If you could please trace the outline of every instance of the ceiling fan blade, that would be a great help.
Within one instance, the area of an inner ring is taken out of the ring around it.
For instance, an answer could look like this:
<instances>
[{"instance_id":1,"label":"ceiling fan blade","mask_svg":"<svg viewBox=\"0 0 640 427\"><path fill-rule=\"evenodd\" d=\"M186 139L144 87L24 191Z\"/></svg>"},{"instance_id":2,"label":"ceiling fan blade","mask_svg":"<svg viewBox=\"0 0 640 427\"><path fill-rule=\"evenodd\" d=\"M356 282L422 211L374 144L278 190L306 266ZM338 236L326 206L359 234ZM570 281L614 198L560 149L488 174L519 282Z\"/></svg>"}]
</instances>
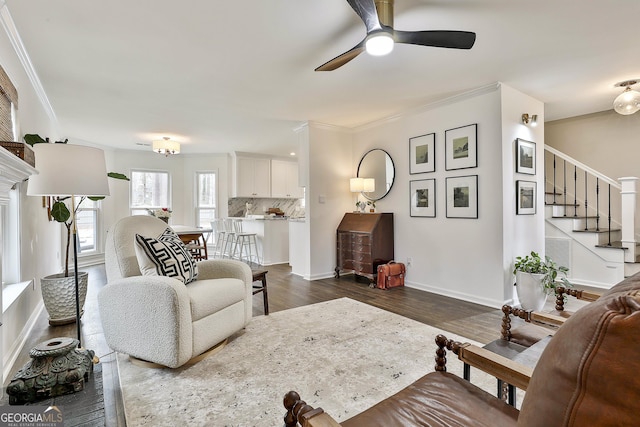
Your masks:
<instances>
[{"instance_id":1,"label":"ceiling fan blade","mask_svg":"<svg viewBox=\"0 0 640 427\"><path fill-rule=\"evenodd\" d=\"M425 31L394 31L394 37L396 42L409 44L447 48L469 49L474 45L476 38L476 34L472 32L462 31L431 30Z\"/></svg>"},{"instance_id":2,"label":"ceiling fan blade","mask_svg":"<svg viewBox=\"0 0 640 427\"><path fill-rule=\"evenodd\" d=\"M364 46L365 42L364 40L357 45L348 51L334 58L322 65L315 69L315 71L331 71L336 69L347 63L356 57L365 50Z\"/></svg>"},{"instance_id":3,"label":"ceiling fan blade","mask_svg":"<svg viewBox=\"0 0 640 427\"><path fill-rule=\"evenodd\" d=\"M364 23L367 30L367 34L373 31L380 30L382 29L378 16L374 0L346 0L349 4L360 17Z\"/></svg>"}]
</instances>

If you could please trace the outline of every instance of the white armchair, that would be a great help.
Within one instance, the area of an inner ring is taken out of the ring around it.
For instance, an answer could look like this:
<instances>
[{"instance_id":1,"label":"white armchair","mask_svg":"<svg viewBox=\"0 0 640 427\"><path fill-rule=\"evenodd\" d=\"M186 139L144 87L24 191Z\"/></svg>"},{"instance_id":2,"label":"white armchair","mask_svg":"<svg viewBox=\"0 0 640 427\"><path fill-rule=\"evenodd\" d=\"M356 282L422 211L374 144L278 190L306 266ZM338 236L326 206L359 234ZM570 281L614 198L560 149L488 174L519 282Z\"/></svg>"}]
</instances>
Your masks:
<instances>
[{"instance_id":1,"label":"white armchair","mask_svg":"<svg viewBox=\"0 0 640 427\"><path fill-rule=\"evenodd\" d=\"M106 341L112 349L147 361L173 368L179 367L227 338L244 327L252 318L252 273L247 264L231 260L210 260L198 262L198 279L186 285L176 278L160 276L142 276L138 264L135 248L135 233L151 238L158 236L167 228L167 224L156 218L148 216L131 216L119 220L108 232L105 253L107 284L98 295L99 309Z\"/></svg>"}]
</instances>

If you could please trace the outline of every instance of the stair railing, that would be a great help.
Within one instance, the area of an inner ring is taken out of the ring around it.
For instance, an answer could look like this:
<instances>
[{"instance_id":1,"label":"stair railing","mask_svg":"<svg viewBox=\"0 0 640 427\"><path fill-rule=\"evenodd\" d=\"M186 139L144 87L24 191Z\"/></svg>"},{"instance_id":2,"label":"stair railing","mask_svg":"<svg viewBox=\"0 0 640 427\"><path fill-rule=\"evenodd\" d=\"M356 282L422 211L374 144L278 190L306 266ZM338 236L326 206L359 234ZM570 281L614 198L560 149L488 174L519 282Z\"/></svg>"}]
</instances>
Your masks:
<instances>
[{"instance_id":1,"label":"stair railing","mask_svg":"<svg viewBox=\"0 0 640 427\"><path fill-rule=\"evenodd\" d=\"M580 214L584 214L585 230L601 231L601 213L607 220L606 230L608 235L608 246L612 245L611 231L615 227L619 227L622 231L622 243L624 247L629 248L625 252L625 260L629 262L635 262L636 254L636 213L637 209L636 190L637 177L619 178L620 183L612 179L569 156L551 147L545 145L545 192L548 185L552 187L553 205L560 205L556 197L559 191L564 209L564 217L572 213L574 218L578 218ZM607 206L601 208L600 203L602 190L606 192ZM563 188L558 188L557 183L561 180ZM583 193L579 194L578 188L584 188ZM589 228L595 218L595 227ZM567 183L568 179L573 179L573 183ZM568 194L572 186L573 194ZM614 224L614 218L619 221ZM584 209L579 209L581 204Z\"/></svg>"}]
</instances>

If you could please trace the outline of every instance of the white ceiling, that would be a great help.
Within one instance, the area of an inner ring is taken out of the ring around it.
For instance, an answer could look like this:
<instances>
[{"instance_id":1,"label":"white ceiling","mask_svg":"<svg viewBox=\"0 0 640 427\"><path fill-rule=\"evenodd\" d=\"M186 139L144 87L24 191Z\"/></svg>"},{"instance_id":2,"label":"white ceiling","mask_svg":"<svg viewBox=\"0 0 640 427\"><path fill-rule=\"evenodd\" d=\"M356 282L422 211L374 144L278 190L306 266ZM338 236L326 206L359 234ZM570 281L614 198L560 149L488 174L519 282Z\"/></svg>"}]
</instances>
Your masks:
<instances>
[{"instance_id":1,"label":"white ceiling","mask_svg":"<svg viewBox=\"0 0 640 427\"><path fill-rule=\"evenodd\" d=\"M137 145L165 135L182 141L184 153L247 151L284 155L296 149L293 128L308 120L347 127L356 127L448 96L499 81L545 102L546 121L611 109L612 100L622 91L613 84L623 80L640 77L640 57L637 46L640 0L396 0L394 28L404 30L449 29L477 32L477 42L471 50L442 49L399 44L389 56L376 58L364 54L333 72L313 72L316 67L356 45L365 35L364 25L345 0L109 0L5 0L12 17L59 122L59 137L126 149L150 149Z\"/></svg>"}]
</instances>

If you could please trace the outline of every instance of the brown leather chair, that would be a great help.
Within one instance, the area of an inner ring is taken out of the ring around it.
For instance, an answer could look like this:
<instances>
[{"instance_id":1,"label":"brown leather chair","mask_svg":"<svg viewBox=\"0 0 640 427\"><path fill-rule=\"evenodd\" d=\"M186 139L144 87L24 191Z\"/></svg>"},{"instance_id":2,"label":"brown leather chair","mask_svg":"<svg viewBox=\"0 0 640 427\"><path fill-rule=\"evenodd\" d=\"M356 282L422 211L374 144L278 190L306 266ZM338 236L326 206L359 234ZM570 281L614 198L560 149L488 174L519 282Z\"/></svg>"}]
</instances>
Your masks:
<instances>
[{"instance_id":1,"label":"brown leather chair","mask_svg":"<svg viewBox=\"0 0 640 427\"><path fill-rule=\"evenodd\" d=\"M359 414L339 424L320 408L313 409L292 392L285 395L285 426L292 427L299 421L303 427L315 427L474 426L638 426L637 404L640 400L640 349L636 339L640 333L640 274L622 282L604 294L596 301L581 308L560 326L542 354L534 370L523 366L473 345L454 343L441 336L435 341L439 344L436 372L428 374L401 391ZM488 393L444 370L445 348L453 350L460 359L526 391L520 411Z\"/></svg>"}]
</instances>

